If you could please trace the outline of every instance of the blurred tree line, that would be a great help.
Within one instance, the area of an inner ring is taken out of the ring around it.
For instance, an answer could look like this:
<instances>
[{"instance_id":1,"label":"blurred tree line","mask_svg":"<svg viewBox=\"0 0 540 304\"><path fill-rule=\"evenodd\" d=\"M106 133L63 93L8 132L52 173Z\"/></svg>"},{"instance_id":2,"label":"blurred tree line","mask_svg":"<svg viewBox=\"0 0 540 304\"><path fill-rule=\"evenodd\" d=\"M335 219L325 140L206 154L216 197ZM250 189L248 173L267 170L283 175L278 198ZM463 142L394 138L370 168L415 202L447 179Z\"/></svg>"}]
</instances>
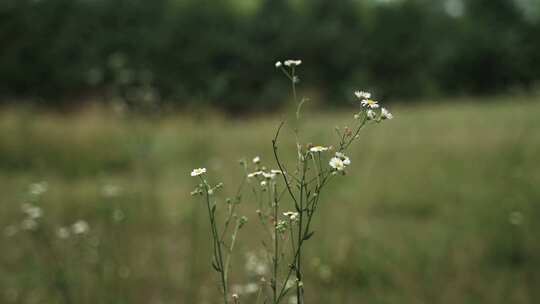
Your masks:
<instances>
[{"instance_id":1,"label":"blurred tree line","mask_svg":"<svg viewBox=\"0 0 540 304\"><path fill-rule=\"evenodd\" d=\"M38 97L51 107L70 106L87 96L103 96L107 98L121 98L129 102L148 101L182 106L203 103L232 111L274 108L284 97L286 85L280 74L272 70L277 59L298 58L305 62L302 71L303 78L322 100L337 104L351 100L350 92L357 87L375 91L379 96L400 98L502 93L514 90L532 90L540 78L540 2L532 0L293 0L1 0L0 8L0 100Z\"/></svg>"}]
</instances>

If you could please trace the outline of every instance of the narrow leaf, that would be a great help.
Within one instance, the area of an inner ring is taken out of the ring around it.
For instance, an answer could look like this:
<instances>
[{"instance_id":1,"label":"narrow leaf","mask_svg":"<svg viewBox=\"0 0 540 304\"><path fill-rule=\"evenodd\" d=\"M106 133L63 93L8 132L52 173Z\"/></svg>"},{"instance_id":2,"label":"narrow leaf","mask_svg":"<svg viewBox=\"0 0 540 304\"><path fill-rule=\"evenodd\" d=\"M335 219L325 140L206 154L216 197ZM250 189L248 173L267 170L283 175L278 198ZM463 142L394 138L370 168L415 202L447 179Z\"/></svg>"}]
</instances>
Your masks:
<instances>
[{"instance_id":1,"label":"narrow leaf","mask_svg":"<svg viewBox=\"0 0 540 304\"><path fill-rule=\"evenodd\" d=\"M213 268L218 272L221 272L220 268L216 265L215 261L211 261L213 262L211 263Z\"/></svg>"},{"instance_id":2,"label":"narrow leaf","mask_svg":"<svg viewBox=\"0 0 540 304\"><path fill-rule=\"evenodd\" d=\"M304 241L308 240L312 237L315 232L316 231L312 231L310 232L304 237Z\"/></svg>"}]
</instances>

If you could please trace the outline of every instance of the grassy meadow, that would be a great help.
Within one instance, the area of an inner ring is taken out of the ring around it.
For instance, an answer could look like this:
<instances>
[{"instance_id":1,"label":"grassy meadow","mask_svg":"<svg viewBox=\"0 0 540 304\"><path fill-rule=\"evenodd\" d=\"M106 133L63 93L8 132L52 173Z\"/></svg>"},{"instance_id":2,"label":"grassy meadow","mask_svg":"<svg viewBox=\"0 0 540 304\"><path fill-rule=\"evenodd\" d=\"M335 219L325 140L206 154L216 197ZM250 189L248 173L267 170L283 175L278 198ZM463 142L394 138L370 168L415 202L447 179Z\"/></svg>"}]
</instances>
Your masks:
<instances>
[{"instance_id":1,"label":"grassy meadow","mask_svg":"<svg viewBox=\"0 0 540 304\"><path fill-rule=\"evenodd\" d=\"M193 167L207 167L212 181L224 181L225 193L234 194L242 172L237 160L260 155L264 163L274 168L270 141L280 120L278 115L231 119L218 114L186 113L144 118L101 109L91 109L67 115L38 112L21 107L2 109L0 115L0 303L131 304L220 303L215 274L210 267L210 241L204 204L189 195L197 181L188 175ZM540 296L540 100L529 97L501 98L487 102L465 99L434 104L390 106L396 119L364 129L360 142L349 152L352 162L347 176L335 180L323 195L313 238L307 243L306 303L403 303L490 303L539 303ZM329 144L335 142L334 126L343 126L351 120L353 110L328 111L305 113L304 142ZM240 212L251 219L240 233L237 258L233 264L232 283L239 284L260 280L245 273L245 252L258 247L255 207L246 195ZM37 231L20 231L21 204L33 199L44 211ZM54 232L61 226L70 225L80 219L87 221L90 227L88 235L59 239ZM48 190L37 198L29 193L30 184L46 181ZM292 133L284 132L281 142L283 149L294 151ZM254 298L246 294L241 303L252 303Z\"/></svg>"}]
</instances>

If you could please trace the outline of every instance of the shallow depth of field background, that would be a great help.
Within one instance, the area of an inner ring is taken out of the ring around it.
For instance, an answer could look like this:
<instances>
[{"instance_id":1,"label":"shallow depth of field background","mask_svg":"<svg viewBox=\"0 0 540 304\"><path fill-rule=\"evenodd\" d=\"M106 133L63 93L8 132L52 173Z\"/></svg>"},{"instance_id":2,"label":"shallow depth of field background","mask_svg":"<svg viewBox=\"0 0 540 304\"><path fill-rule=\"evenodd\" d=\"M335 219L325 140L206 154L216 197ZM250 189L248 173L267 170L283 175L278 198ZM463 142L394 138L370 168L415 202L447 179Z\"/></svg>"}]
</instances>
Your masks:
<instances>
[{"instance_id":1,"label":"shallow depth of field background","mask_svg":"<svg viewBox=\"0 0 540 304\"><path fill-rule=\"evenodd\" d=\"M357 106L351 91L368 88L394 113L396 119L366 128L350 153L352 162L348 175L333 182L324 195L306 255L306 303L538 303L540 296L540 67L540 3L532 0L397 0L393 1L177 0L141 1L6 0L0 3L0 243L0 303L108 303L113 304L220 303L215 274L210 267L210 241L205 209L200 200L189 195L196 183L188 174L195 167L207 167L213 182L224 181L224 195L233 195L242 173L238 161L260 156L267 166L274 167L270 141L280 120L291 111L287 81L273 66L277 59L302 58L300 93L312 99L305 106L304 141L319 144L335 143L334 127L348 124ZM245 284L260 279L245 272L246 254L259 248L255 208L247 192L240 213L251 219L241 232L233 266L232 284ZM31 185L44 182L49 189L36 200L44 213L36 232L21 231L21 204L35 199L30 192ZM55 230L83 218L91 225L88 235L59 239ZM291 151L294 139L283 132L282 149ZM242 303L253 303L253 295L243 295Z\"/></svg>"}]
</instances>

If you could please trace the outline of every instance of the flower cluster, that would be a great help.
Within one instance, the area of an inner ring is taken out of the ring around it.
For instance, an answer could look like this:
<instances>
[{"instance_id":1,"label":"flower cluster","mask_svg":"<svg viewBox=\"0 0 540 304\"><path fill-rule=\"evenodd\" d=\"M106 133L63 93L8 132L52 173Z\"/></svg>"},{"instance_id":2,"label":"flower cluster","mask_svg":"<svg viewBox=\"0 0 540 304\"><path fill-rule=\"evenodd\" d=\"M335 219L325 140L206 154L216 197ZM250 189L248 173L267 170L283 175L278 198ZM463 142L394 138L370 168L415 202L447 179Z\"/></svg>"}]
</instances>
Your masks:
<instances>
[{"instance_id":1,"label":"flower cluster","mask_svg":"<svg viewBox=\"0 0 540 304\"><path fill-rule=\"evenodd\" d=\"M373 120L379 122L386 119L392 119L393 115L385 108L380 106L379 102L371 98L371 93L363 91L356 91L354 94L360 101L362 107L366 114L366 118L369 120ZM359 114L355 114L355 119L358 119L362 116Z\"/></svg>"},{"instance_id":2,"label":"flower cluster","mask_svg":"<svg viewBox=\"0 0 540 304\"><path fill-rule=\"evenodd\" d=\"M4 235L10 237L15 235L20 231L36 231L40 229L46 230L47 228L44 222L41 221L44 213L42 208L37 205L39 198L48 191L48 186L46 182L37 183L31 184L28 191L29 197L29 201L21 204L21 211L24 217L18 225L13 225L7 226L4 230ZM88 233L90 226L85 220L78 220L70 226L61 227L56 230L56 236L61 239L66 239L72 235L82 235Z\"/></svg>"},{"instance_id":3,"label":"flower cluster","mask_svg":"<svg viewBox=\"0 0 540 304\"><path fill-rule=\"evenodd\" d=\"M291 222L298 222L299 218L299 213L297 212L287 211L289 212L284 212L283 215L288 218Z\"/></svg>"},{"instance_id":4,"label":"flower cluster","mask_svg":"<svg viewBox=\"0 0 540 304\"><path fill-rule=\"evenodd\" d=\"M282 63L281 61L278 61L275 63L275 67L278 68L282 67L284 65L288 67L292 67L301 65L302 64L302 60L295 60L290 59L286 60Z\"/></svg>"},{"instance_id":5,"label":"flower cluster","mask_svg":"<svg viewBox=\"0 0 540 304\"><path fill-rule=\"evenodd\" d=\"M57 237L61 239L66 239L70 237L72 235L83 235L88 233L90 229L89 225L86 221L82 220L78 220L70 226L64 226L57 229L56 232Z\"/></svg>"},{"instance_id":6,"label":"flower cluster","mask_svg":"<svg viewBox=\"0 0 540 304\"><path fill-rule=\"evenodd\" d=\"M192 170L191 175L193 177L199 176L206 173L207 172L206 168L197 168Z\"/></svg>"},{"instance_id":7,"label":"flower cluster","mask_svg":"<svg viewBox=\"0 0 540 304\"><path fill-rule=\"evenodd\" d=\"M333 169L339 171L343 172L347 166L351 164L349 157L347 157L344 153L340 152L336 152L334 157L331 158L329 164Z\"/></svg>"},{"instance_id":8,"label":"flower cluster","mask_svg":"<svg viewBox=\"0 0 540 304\"><path fill-rule=\"evenodd\" d=\"M292 98L296 105L294 132L296 161L292 164L287 162L288 158L280 158L282 149L278 149L280 133L286 121L280 123L272 140L272 146L276 169L270 169L262 164L261 156L253 157L250 164L243 160L245 178L242 183L251 188L251 198L255 202L257 217L265 233L261 242L266 256L261 262L253 256L249 256L246 268L257 275L262 276L260 284L235 285L230 291L227 272L228 262L236 237L236 229L232 236L231 246L226 244L218 231L215 218L217 206L214 197L210 197L221 184L211 188L206 179L206 168L198 168L191 171L191 176L200 178L201 182L191 194L202 194L206 201L214 242L213 268L220 273L224 304L228 304L231 291L234 304L239 304L241 295L257 293L257 304L259 299L264 303L283 304L292 289L296 289L296 296L291 297L291 303L304 303L303 263L301 258L305 242L311 239L315 232L312 223L320 202L322 190L339 175L344 175L351 164L351 159L345 154L352 143L360 137L360 132L366 125L393 118L392 114L372 97L371 93L364 91L353 92L360 104L360 111L354 115L353 125L334 128L338 136L335 145L314 145L303 141L300 122L302 106L308 99L298 99L296 87L299 81L296 71L303 61L290 59L283 61L277 61L274 66L287 77L291 84ZM229 222L234 216L234 205L227 203L228 217L225 222L225 232ZM227 261L223 262L222 253L227 253ZM330 272L326 269L324 276L328 277ZM236 228L243 224L239 219ZM268 282L264 276L269 276Z\"/></svg>"},{"instance_id":9,"label":"flower cluster","mask_svg":"<svg viewBox=\"0 0 540 304\"><path fill-rule=\"evenodd\" d=\"M42 216L43 212L41 208L32 204L28 203L25 203L21 205L21 210L25 216L25 217L21 223L21 229L24 230L33 230L37 229L38 225L38 221Z\"/></svg>"},{"instance_id":10,"label":"flower cluster","mask_svg":"<svg viewBox=\"0 0 540 304\"><path fill-rule=\"evenodd\" d=\"M323 152L327 151L331 149L331 147L319 146L314 146L309 149L310 152Z\"/></svg>"}]
</instances>

